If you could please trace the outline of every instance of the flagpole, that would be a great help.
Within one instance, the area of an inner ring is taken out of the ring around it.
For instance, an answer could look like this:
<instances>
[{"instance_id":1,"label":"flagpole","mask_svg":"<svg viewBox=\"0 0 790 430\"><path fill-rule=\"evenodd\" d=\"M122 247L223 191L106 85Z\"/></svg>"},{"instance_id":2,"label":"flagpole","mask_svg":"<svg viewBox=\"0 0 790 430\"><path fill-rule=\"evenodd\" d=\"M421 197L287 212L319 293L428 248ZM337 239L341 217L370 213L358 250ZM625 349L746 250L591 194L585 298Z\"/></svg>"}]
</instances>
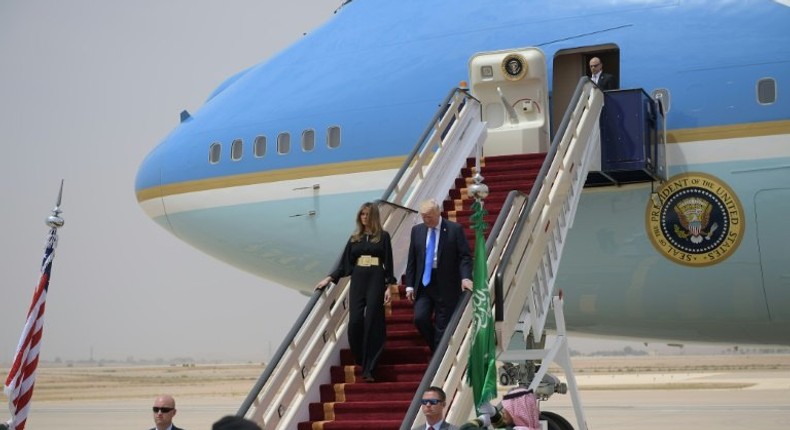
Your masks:
<instances>
[{"instance_id":1,"label":"flagpole","mask_svg":"<svg viewBox=\"0 0 790 430\"><path fill-rule=\"evenodd\" d=\"M488 196L489 190L476 167L473 179L474 183L468 188L468 195L476 200L472 205L473 213L471 219L472 228L475 232L474 266L473 275L473 343L471 348L467 374L467 378L472 389L474 400L474 405L478 413L483 413L481 407L497 396L495 352L495 335L488 282L489 276L487 265L487 259L485 237L484 233L486 226L484 218L487 213L483 206L483 200Z\"/></svg>"},{"instance_id":2,"label":"flagpole","mask_svg":"<svg viewBox=\"0 0 790 430\"><path fill-rule=\"evenodd\" d=\"M34 388L43 328L45 305L54 254L57 244L57 229L63 226L65 222L60 215L64 181L62 179L56 203L51 215L46 220L46 225L50 227L49 233L47 237L44 256L41 267L41 276L38 284L34 292L33 297L16 351L13 362L4 385L4 391L8 398L8 402L11 418L5 423L0 425L0 430L24 430L26 425Z\"/></svg>"}]
</instances>

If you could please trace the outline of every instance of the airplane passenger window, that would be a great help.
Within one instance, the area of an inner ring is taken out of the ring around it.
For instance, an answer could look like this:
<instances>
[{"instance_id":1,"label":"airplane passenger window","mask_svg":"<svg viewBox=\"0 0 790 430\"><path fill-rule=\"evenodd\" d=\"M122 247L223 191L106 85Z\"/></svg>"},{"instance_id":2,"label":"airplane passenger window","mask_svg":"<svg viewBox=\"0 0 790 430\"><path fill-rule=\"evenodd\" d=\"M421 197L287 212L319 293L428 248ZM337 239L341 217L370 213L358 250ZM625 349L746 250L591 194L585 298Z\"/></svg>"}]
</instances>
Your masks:
<instances>
[{"instance_id":1,"label":"airplane passenger window","mask_svg":"<svg viewBox=\"0 0 790 430\"><path fill-rule=\"evenodd\" d=\"M266 152L266 144L267 140L265 136L260 135L255 138L254 145L254 155L256 158L260 158L264 156Z\"/></svg>"},{"instance_id":2,"label":"airplane passenger window","mask_svg":"<svg viewBox=\"0 0 790 430\"><path fill-rule=\"evenodd\" d=\"M340 147L341 142L341 138L340 127L336 126L332 126L327 129L327 146L332 149Z\"/></svg>"},{"instance_id":3,"label":"airplane passenger window","mask_svg":"<svg viewBox=\"0 0 790 430\"><path fill-rule=\"evenodd\" d=\"M310 152L314 150L315 146L315 133L313 129L303 131L302 136L302 150L305 152Z\"/></svg>"},{"instance_id":4,"label":"airplane passenger window","mask_svg":"<svg viewBox=\"0 0 790 430\"><path fill-rule=\"evenodd\" d=\"M290 152L290 133L286 132L283 132L278 135L277 142L277 148L278 154L286 154Z\"/></svg>"},{"instance_id":5,"label":"airplane passenger window","mask_svg":"<svg viewBox=\"0 0 790 430\"><path fill-rule=\"evenodd\" d=\"M237 161L241 159L243 154L243 143L242 139L236 139L232 142L231 151L231 158L233 161Z\"/></svg>"},{"instance_id":6,"label":"airplane passenger window","mask_svg":"<svg viewBox=\"0 0 790 430\"><path fill-rule=\"evenodd\" d=\"M758 81L757 86L757 94L758 102L763 105L775 103L777 97L776 90L776 83L775 79L771 78L763 78Z\"/></svg>"},{"instance_id":7,"label":"airplane passenger window","mask_svg":"<svg viewBox=\"0 0 790 430\"><path fill-rule=\"evenodd\" d=\"M215 164L219 163L221 154L221 145L219 142L215 142L211 144L209 152L209 161L211 164Z\"/></svg>"}]
</instances>

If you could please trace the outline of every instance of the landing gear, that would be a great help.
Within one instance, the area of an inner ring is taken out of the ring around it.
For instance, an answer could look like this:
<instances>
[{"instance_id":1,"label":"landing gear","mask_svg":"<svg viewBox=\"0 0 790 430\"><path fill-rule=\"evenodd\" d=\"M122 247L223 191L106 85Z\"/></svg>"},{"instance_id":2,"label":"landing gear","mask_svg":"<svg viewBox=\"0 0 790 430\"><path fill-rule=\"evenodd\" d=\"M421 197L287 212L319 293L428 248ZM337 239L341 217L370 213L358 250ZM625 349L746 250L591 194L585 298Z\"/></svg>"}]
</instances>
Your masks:
<instances>
[{"instance_id":1,"label":"landing gear","mask_svg":"<svg viewBox=\"0 0 790 430\"><path fill-rule=\"evenodd\" d=\"M540 420L546 420L548 425L548 430L574 430L573 426L563 417L561 415L548 411L541 411L540 414Z\"/></svg>"},{"instance_id":2,"label":"landing gear","mask_svg":"<svg viewBox=\"0 0 790 430\"><path fill-rule=\"evenodd\" d=\"M557 329L556 338L549 346L546 341L545 332L541 334L540 340L536 340L531 327L524 338L525 344L525 350L506 350L498 358L504 363L519 363L518 367L523 369L516 373L524 376L516 381L534 392L541 404L546 401L554 394L570 394L578 430L588 430L588 426L585 418L577 385L571 362L564 321L562 293L552 298ZM546 421L549 430L574 430L573 426L563 417L555 413L546 411L540 414L540 419ZM567 383L561 382L559 378L547 372L551 362L555 363L563 369ZM508 375L508 382L512 381L511 372L503 364L500 376L504 374Z\"/></svg>"},{"instance_id":3,"label":"landing gear","mask_svg":"<svg viewBox=\"0 0 790 430\"><path fill-rule=\"evenodd\" d=\"M505 386L514 385L521 382L525 380L524 368L522 365L516 364L509 362L505 362L500 369L499 379L500 385Z\"/></svg>"}]
</instances>

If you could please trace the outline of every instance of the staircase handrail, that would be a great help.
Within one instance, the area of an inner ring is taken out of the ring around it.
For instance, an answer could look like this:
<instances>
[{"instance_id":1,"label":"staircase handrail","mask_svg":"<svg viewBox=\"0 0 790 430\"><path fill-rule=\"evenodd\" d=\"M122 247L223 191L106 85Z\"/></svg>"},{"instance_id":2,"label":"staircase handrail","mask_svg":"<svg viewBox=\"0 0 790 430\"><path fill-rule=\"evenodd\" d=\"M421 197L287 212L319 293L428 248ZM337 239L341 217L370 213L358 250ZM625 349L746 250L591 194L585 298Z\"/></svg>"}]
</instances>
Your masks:
<instances>
[{"instance_id":1,"label":"staircase handrail","mask_svg":"<svg viewBox=\"0 0 790 430\"><path fill-rule=\"evenodd\" d=\"M572 109L566 109L561 122L553 139L549 149L532 188L529 193L525 213L529 214L535 203L539 191L542 187L550 167L556 155L559 142L566 131L571 120ZM503 305L502 301L504 298L503 278L504 274L497 270L496 276L494 293L495 321L499 322L503 321ZM571 100L568 106L576 106L581 97L583 84L590 79L582 76L575 89ZM506 252L505 258L510 259L514 251L511 249ZM519 234L524 226L516 228L514 233Z\"/></svg>"},{"instance_id":2,"label":"staircase handrail","mask_svg":"<svg viewBox=\"0 0 790 430\"><path fill-rule=\"evenodd\" d=\"M242 403L235 415L243 416L253 404L256 398L274 372L276 366L283 358L289 349L290 345L299 333L300 329L305 323L316 305L324 293L324 290L315 290L294 324L275 353L270 359L266 367Z\"/></svg>"},{"instance_id":3,"label":"staircase handrail","mask_svg":"<svg viewBox=\"0 0 790 430\"><path fill-rule=\"evenodd\" d=\"M263 429L291 428L296 420L306 420L307 415L296 406L318 400L317 396L311 397L311 388L328 377L330 361L336 358L340 347L337 343L339 339L344 339L348 310L349 278L344 278L335 286L315 291L291 330L237 412L237 416L244 416L262 424ZM379 208L385 229L390 232L394 250L397 243L403 243L408 240L416 213L412 210L378 200L374 202Z\"/></svg>"},{"instance_id":4,"label":"staircase handrail","mask_svg":"<svg viewBox=\"0 0 790 430\"><path fill-rule=\"evenodd\" d=\"M424 390L431 385L441 386L452 400L446 418L451 422L459 422L468 416L473 407L471 388L463 384L463 377L467 366L472 340L472 320L471 304L468 300L457 308L437 350L445 354L435 354L411 403L400 430L408 430L418 422L419 403ZM572 113L580 101L585 88L589 89L591 82L588 77L581 77L560 127L529 196L519 191L511 191L486 241L489 292L494 293L494 306L500 322L503 317L499 310L503 307L502 286L496 287L502 278L503 264L513 258L514 249L519 244L512 239L518 237L524 229L524 224L537 200L539 191L550 172L565 133L572 120ZM502 339L498 338L499 350L503 350ZM454 369L443 371L449 367L446 362L451 362Z\"/></svg>"},{"instance_id":5,"label":"staircase handrail","mask_svg":"<svg viewBox=\"0 0 790 430\"><path fill-rule=\"evenodd\" d=\"M464 89L454 88L449 93L430 122L383 194L381 199L406 207L416 208L422 201L429 199L443 201L458 172L469 157L474 155L480 148L487 132L482 117L482 107L479 101L473 97Z\"/></svg>"},{"instance_id":6,"label":"staircase handrail","mask_svg":"<svg viewBox=\"0 0 790 430\"><path fill-rule=\"evenodd\" d=\"M426 141L428 137L433 131L440 118L444 115L449 107L449 104L459 90L459 88L452 88L448 94L439 106L444 108L437 111L421 135L416 144L407 156L404 162L387 188L382 195L382 200L388 200L397 186Z\"/></svg>"},{"instance_id":7,"label":"staircase handrail","mask_svg":"<svg viewBox=\"0 0 790 430\"><path fill-rule=\"evenodd\" d=\"M330 354L338 349L337 340L344 338L348 312L347 299L350 280L344 279L336 286L314 292L295 323L241 405L236 415L244 416L262 424L265 430L277 429L283 421L290 422L294 420L294 406L307 401L306 396L319 373L328 374L328 370L321 370L320 365L331 359ZM391 234L393 250L407 250L410 228L417 221L416 212L403 205L407 198L411 204L430 198L442 200L465 160L479 147L485 135L485 125L480 121L481 109L479 102L464 90L455 87L448 95L399 171L377 204L394 208L413 216L404 215L394 222L383 212L381 218L384 226ZM423 183L435 183L442 180L446 184L442 195L434 184L432 193L421 192ZM402 273L405 269L405 258L396 259L394 273ZM409 227L404 235L400 233L404 225ZM301 376L303 384L298 384L297 374ZM310 369L303 363L314 362ZM478 128L470 134L470 126ZM313 382L305 384L309 376ZM447 172L454 172L452 178ZM299 342L300 336L305 339Z\"/></svg>"},{"instance_id":8,"label":"staircase handrail","mask_svg":"<svg viewBox=\"0 0 790 430\"><path fill-rule=\"evenodd\" d=\"M464 291L456 309L434 354L415 394L400 429L407 430L417 423L422 395L428 387L433 385L440 386L453 401L448 412L447 420L453 422L452 408L457 407L457 403L467 403L471 405L471 393L463 383L471 345L473 340L471 330L473 313L471 311L471 292ZM509 192L486 241L486 248L489 291L492 291L492 276L498 264L499 257L509 239L514 224L523 208L526 201L526 194L516 190ZM458 395L464 392L469 396Z\"/></svg>"},{"instance_id":9,"label":"staircase handrail","mask_svg":"<svg viewBox=\"0 0 790 430\"><path fill-rule=\"evenodd\" d=\"M563 221L569 223L573 220L559 220L561 208L569 202L563 199L570 197L574 206L578 201L581 189L573 190L573 179L582 176L582 186L589 167L593 144L579 142L578 136L592 133L591 142L599 143L597 119L604 94L586 77L582 77L579 82L540 172L538 180L529 195L527 205L512 234L517 239L510 242L503 255L495 276L495 297L497 337L499 352L507 349L511 333L519 321L509 321L505 313L515 306L525 307L520 300L504 300L512 292L504 287L511 284L518 275L526 276L537 272L537 267L545 256L552 252L547 239L554 229ZM530 278L525 299L530 310L531 330L539 336L543 329L553 293L553 280L547 289L538 291ZM533 237L532 231L545 232ZM540 211L535 213L537 204Z\"/></svg>"}]
</instances>

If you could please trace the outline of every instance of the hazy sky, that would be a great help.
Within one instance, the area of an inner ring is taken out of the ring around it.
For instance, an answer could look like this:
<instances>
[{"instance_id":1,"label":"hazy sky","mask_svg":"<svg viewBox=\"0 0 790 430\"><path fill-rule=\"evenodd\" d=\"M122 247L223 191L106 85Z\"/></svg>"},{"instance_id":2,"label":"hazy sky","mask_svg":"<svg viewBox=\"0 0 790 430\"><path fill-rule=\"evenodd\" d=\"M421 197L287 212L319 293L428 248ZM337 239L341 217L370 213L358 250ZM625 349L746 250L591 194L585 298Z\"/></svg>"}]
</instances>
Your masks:
<instances>
[{"instance_id":1,"label":"hazy sky","mask_svg":"<svg viewBox=\"0 0 790 430\"><path fill-rule=\"evenodd\" d=\"M230 75L266 59L327 20L342 0L234 0L221 2L174 0L105 1L101 0L0 0L0 129L4 156L0 158L0 226L0 363L11 361L39 275L39 267L47 230L44 221L53 208L61 178L66 179L62 209L66 225L61 230L47 305L42 354L44 360L123 359L183 358L262 361L277 347L307 300L305 296L247 274L208 257L187 246L149 220L136 203L133 186L137 167L146 154L177 125L183 108L195 113L212 90ZM570 347L584 350L619 349L625 346L640 347L639 342L615 342L574 338Z\"/></svg>"},{"instance_id":2,"label":"hazy sky","mask_svg":"<svg viewBox=\"0 0 790 430\"><path fill-rule=\"evenodd\" d=\"M114 359L188 356L212 359L263 359L277 346L306 302L305 296L247 274L192 249L149 220L137 204L133 187L137 167L146 154L178 123L180 110L196 111L212 90L230 75L266 59L330 18L341 1L323 0L262 1L258 0L204 1L0 0L0 128L4 156L0 157L0 225L0 362L11 361L39 275L39 266L48 229L43 222L54 206L61 177L66 180L62 208L66 226L61 229L46 310L42 359L86 359L90 357Z\"/></svg>"}]
</instances>

